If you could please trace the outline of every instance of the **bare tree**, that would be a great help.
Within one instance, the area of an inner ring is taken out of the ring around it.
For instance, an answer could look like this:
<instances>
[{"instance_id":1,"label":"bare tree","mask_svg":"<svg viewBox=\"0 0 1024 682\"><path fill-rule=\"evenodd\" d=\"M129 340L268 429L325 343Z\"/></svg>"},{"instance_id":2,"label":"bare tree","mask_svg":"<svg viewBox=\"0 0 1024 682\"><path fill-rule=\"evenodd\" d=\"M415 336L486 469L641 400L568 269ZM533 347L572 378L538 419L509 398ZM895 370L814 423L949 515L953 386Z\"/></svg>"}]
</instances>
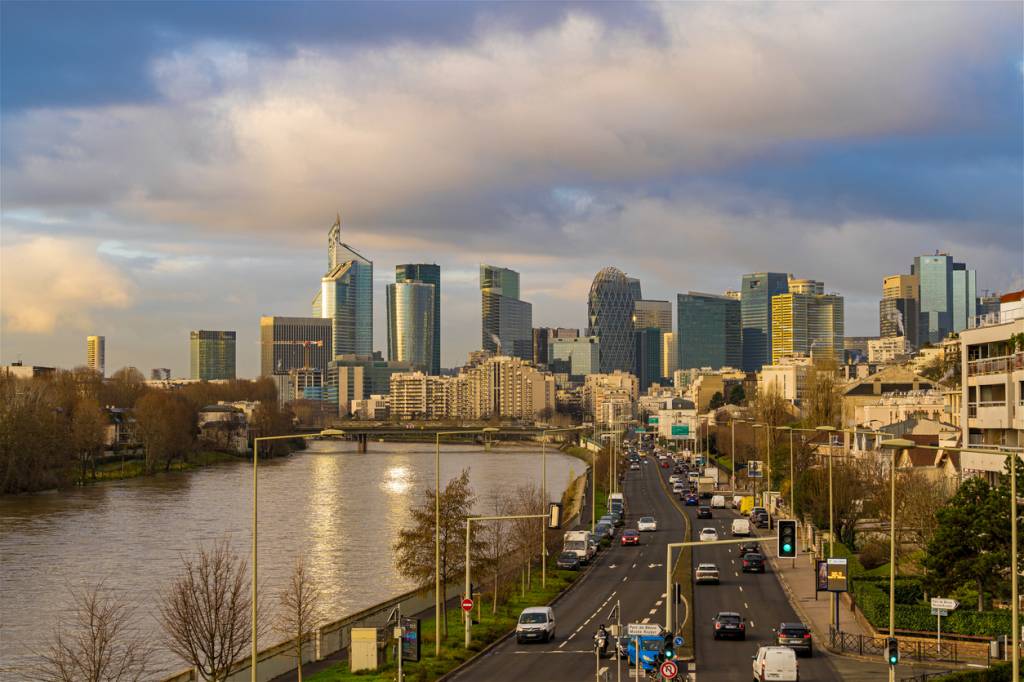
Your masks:
<instances>
[{"instance_id":1,"label":"bare tree","mask_svg":"<svg viewBox=\"0 0 1024 682\"><path fill-rule=\"evenodd\" d=\"M87 470L91 466L93 479L96 475L96 457L103 449L106 420L104 413L95 399L84 398L76 401L71 418L71 437L72 445L79 460L81 480L84 484L87 474Z\"/></svg>"},{"instance_id":2,"label":"bare tree","mask_svg":"<svg viewBox=\"0 0 1024 682\"><path fill-rule=\"evenodd\" d=\"M836 362L830 358L816 359L808 374L804 406L805 416L809 424L813 426L832 426L838 428L842 425L842 400L841 387L838 379Z\"/></svg>"},{"instance_id":3,"label":"bare tree","mask_svg":"<svg viewBox=\"0 0 1024 682\"><path fill-rule=\"evenodd\" d=\"M225 680L232 664L251 643L251 598L248 587L246 561L234 552L227 541L219 541L211 547L200 547L198 558L192 559L183 557L183 570L164 595L160 607L160 621L166 635L169 648L197 669L203 680L218 682Z\"/></svg>"},{"instance_id":4,"label":"bare tree","mask_svg":"<svg viewBox=\"0 0 1024 682\"><path fill-rule=\"evenodd\" d=\"M502 588L501 582L504 565L503 560L509 552L509 530L507 521L492 521L485 523L481 523L478 531L481 542L481 549L475 569L482 575L489 575L492 581L493 592L492 609L492 614L496 613L497 606ZM512 504L511 494L507 491L503 491L493 497L491 514L495 516L509 515Z\"/></svg>"},{"instance_id":5,"label":"bare tree","mask_svg":"<svg viewBox=\"0 0 1024 682\"><path fill-rule=\"evenodd\" d=\"M101 583L81 592L71 590L70 621L59 621L45 649L39 656L39 664L26 671L32 679L44 682L135 682L151 677L160 671L152 664L154 647L138 632L134 610L112 594L105 594Z\"/></svg>"},{"instance_id":6,"label":"bare tree","mask_svg":"<svg viewBox=\"0 0 1024 682\"><path fill-rule=\"evenodd\" d=\"M276 628L280 634L291 639L294 643L294 651L297 661L298 682L302 682L302 654L303 644L323 621L321 590L307 570L304 559L300 556L295 563L289 582L279 594L279 600L281 608L276 624Z\"/></svg>"}]
</instances>

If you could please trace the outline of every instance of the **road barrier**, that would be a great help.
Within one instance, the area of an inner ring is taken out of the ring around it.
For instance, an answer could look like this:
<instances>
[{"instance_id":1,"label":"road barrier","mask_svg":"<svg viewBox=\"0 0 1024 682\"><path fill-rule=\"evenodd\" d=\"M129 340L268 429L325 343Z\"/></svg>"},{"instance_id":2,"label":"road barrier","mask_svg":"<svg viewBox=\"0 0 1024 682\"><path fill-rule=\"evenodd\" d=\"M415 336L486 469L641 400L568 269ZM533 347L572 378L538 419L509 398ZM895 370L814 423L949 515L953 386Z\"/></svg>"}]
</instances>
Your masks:
<instances>
[{"instance_id":1,"label":"road barrier","mask_svg":"<svg viewBox=\"0 0 1024 682\"><path fill-rule=\"evenodd\" d=\"M990 648L987 642L973 642L950 640L944 640L940 643L933 640L916 638L898 637L901 660L914 660L920 662L943 662L960 663L968 661L985 661L986 665L991 664ZM828 647L838 653L852 653L869 657L883 658L886 650L887 635L874 636L841 632L830 625L828 635Z\"/></svg>"}]
</instances>

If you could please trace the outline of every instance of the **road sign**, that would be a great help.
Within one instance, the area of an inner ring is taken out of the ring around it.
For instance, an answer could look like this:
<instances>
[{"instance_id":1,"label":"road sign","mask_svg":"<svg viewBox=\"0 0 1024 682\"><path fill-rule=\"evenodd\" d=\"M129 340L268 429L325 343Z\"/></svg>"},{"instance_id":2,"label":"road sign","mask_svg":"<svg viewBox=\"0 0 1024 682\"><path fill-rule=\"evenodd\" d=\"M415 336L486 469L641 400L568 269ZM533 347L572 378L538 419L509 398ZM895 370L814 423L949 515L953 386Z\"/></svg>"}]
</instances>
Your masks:
<instances>
[{"instance_id":1,"label":"road sign","mask_svg":"<svg viewBox=\"0 0 1024 682\"><path fill-rule=\"evenodd\" d=\"M931 615L942 617L946 617L950 614L947 610L943 609L931 608Z\"/></svg>"},{"instance_id":2,"label":"road sign","mask_svg":"<svg viewBox=\"0 0 1024 682\"><path fill-rule=\"evenodd\" d=\"M759 460L750 460L747 464L747 478L762 478L762 466L763 462Z\"/></svg>"},{"instance_id":3,"label":"road sign","mask_svg":"<svg viewBox=\"0 0 1024 682\"><path fill-rule=\"evenodd\" d=\"M958 600L947 598L931 598L930 603L931 608L934 609L944 610L948 611L957 609L959 605Z\"/></svg>"},{"instance_id":4,"label":"road sign","mask_svg":"<svg viewBox=\"0 0 1024 682\"><path fill-rule=\"evenodd\" d=\"M682 647L685 643L684 637L680 636L676 636L673 641L674 646L678 647Z\"/></svg>"},{"instance_id":5,"label":"road sign","mask_svg":"<svg viewBox=\"0 0 1024 682\"><path fill-rule=\"evenodd\" d=\"M661 664L659 672L665 680L674 680L678 673L678 666L672 661L666 661Z\"/></svg>"},{"instance_id":6,"label":"road sign","mask_svg":"<svg viewBox=\"0 0 1024 682\"><path fill-rule=\"evenodd\" d=\"M661 634L661 626L655 623L630 623L627 627L627 635L631 637L652 636L657 636Z\"/></svg>"},{"instance_id":7,"label":"road sign","mask_svg":"<svg viewBox=\"0 0 1024 682\"><path fill-rule=\"evenodd\" d=\"M472 610L474 603L471 598L464 598L461 603L462 609L467 613Z\"/></svg>"},{"instance_id":8,"label":"road sign","mask_svg":"<svg viewBox=\"0 0 1024 682\"><path fill-rule=\"evenodd\" d=\"M689 425L685 424L680 425L676 424L670 425L670 435L672 439L683 439L689 437Z\"/></svg>"}]
</instances>

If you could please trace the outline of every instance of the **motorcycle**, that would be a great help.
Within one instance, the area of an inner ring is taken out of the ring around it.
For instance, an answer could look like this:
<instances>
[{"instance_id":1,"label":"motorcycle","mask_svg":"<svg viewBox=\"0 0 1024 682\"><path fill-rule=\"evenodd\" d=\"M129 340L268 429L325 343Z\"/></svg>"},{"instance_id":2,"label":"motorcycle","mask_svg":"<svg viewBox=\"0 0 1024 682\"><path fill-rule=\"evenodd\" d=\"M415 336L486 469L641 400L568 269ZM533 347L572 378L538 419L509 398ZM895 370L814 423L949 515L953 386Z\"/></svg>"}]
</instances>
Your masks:
<instances>
[{"instance_id":1,"label":"motorcycle","mask_svg":"<svg viewBox=\"0 0 1024 682\"><path fill-rule=\"evenodd\" d=\"M595 647L598 651L600 657L604 657L607 655L608 641L608 636L607 632L604 628L600 628L594 636Z\"/></svg>"}]
</instances>

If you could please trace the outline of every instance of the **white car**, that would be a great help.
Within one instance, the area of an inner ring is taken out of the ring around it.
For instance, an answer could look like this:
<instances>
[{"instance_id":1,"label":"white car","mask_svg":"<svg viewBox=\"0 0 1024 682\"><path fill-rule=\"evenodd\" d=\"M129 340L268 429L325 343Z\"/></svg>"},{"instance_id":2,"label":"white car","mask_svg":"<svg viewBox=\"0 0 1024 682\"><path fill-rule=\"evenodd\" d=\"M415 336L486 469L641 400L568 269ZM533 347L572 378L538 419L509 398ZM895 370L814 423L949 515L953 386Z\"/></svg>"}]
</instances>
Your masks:
<instances>
[{"instance_id":1,"label":"white car","mask_svg":"<svg viewBox=\"0 0 1024 682\"><path fill-rule=\"evenodd\" d=\"M555 639L555 617L553 609L547 605L542 607L529 607L523 610L519 619L515 631L517 642L521 644L527 641L538 641L547 642Z\"/></svg>"},{"instance_id":2,"label":"white car","mask_svg":"<svg viewBox=\"0 0 1024 682\"><path fill-rule=\"evenodd\" d=\"M695 582L698 584L710 583L717 584L720 582L719 571L716 565L712 563L700 563L695 572Z\"/></svg>"},{"instance_id":3,"label":"white car","mask_svg":"<svg viewBox=\"0 0 1024 682\"><path fill-rule=\"evenodd\" d=\"M710 541L717 541L719 538L717 531L713 528L703 528L700 532L699 537L699 541L703 542Z\"/></svg>"},{"instance_id":4,"label":"white car","mask_svg":"<svg viewBox=\"0 0 1024 682\"><path fill-rule=\"evenodd\" d=\"M669 478L669 482L670 484L674 484L679 481L683 479L682 475L678 474L672 474Z\"/></svg>"},{"instance_id":5,"label":"white car","mask_svg":"<svg viewBox=\"0 0 1024 682\"><path fill-rule=\"evenodd\" d=\"M655 518L650 516L640 517L637 523L637 530L641 532L648 531L657 531L657 523Z\"/></svg>"},{"instance_id":6,"label":"white car","mask_svg":"<svg viewBox=\"0 0 1024 682\"><path fill-rule=\"evenodd\" d=\"M754 680L764 681L768 680L790 682L795 682L799 680L798 664L795 651L788 647L772 646L760 647L753 657L752 671Z\"/></svg>"}]
</instances>

